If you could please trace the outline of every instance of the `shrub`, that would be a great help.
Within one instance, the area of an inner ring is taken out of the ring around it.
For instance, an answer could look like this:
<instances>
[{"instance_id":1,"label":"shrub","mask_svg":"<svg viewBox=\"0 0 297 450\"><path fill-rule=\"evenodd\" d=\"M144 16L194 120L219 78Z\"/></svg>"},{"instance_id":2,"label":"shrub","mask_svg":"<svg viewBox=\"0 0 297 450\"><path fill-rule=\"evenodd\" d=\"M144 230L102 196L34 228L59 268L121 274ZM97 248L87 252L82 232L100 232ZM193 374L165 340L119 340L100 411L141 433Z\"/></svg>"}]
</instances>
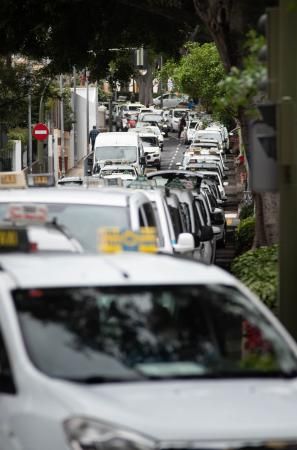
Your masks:
<instances>
[{"instance_id":1,"label":"shrub","mask_svg":"<svg viewBox=\"0 0 297 450\"><path fill-rule=\"evenodd\" d=\"M252 203L247 204L243 205L241 209L240 208L239 219L242 220L243 220L254 215L254 204Z\"/></svg>"},{"instance_id":2,"label":"shrub","mask_svg":"<svg viewBox=\"0 0 297 450\"><path fill-rule=\"evenodd\" d=\"M17 127L18 128L13 128L9 130L8 135L8 139L11 140L19 140L23 143L21 144L27 144L28 142L28 130L27 128L23 128Z\"/></svg>"},{"instance_id":3,"label":"shrub","mask_svg":"<svg viewBox=\"0 0 297 450\"><path fill-rule=\"evenodd\" d=\"M274 312L276 312L277 299L278 271L277 265L278 259L278 246L275 245L270 247L262 247L254 250L250 250L238 257L234 259L231 268L232 273L246 285L252 291L261 298L262 301Z\"/></svg>"},{"instance_id":4,"label":"shrub","mask_svg":"<svg viewBox=\"0 0 297 450\"><path fill-rule=\"evenodd\" d=\"M250 216L240 221L236 233L236 254L239 255L251 249L253 243L255 232L255 218L254 216Z\"/></svg>"}]
</instances>

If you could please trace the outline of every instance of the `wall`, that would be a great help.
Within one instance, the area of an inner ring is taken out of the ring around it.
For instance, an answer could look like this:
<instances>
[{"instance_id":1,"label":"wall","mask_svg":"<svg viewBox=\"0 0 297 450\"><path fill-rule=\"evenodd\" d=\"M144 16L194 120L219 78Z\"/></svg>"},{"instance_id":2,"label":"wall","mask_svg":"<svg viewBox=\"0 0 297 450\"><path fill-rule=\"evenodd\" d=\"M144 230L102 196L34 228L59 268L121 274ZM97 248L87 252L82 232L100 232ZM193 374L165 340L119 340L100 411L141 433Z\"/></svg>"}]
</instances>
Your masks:
<instances>
[{"instance_id":1,"label":"wall","mask_svg":"<svg viewBox=\"0 0 297 450\"><path fill-rule=\"evenodd\" d=\"M88 153L89 149L87 134L87 115L86 92L86 87L76 87L76 122L77 144L77 159L78 161L82 159ZM98 126L98 91L97 87L89 87L89 127L88 134L94 125ZM74 140L72 137L70 140L70 148L69 163L74 165ZM74 104L74 94L72 88L72 104ZM68 165L68 170L70 167Z\"/></svg>"}]
</instances>

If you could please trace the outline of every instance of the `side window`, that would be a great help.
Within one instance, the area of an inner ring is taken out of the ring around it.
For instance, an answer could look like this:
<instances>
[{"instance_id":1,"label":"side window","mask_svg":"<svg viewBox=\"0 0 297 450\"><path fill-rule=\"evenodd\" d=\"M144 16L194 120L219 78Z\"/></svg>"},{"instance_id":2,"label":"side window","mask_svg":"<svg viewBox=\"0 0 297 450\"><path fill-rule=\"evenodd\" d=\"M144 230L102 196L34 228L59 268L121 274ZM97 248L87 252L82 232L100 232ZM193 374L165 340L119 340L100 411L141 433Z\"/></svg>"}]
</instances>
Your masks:
<instances>
[{"instance_id":1,"label":"side window","mask_svg":"<svg viewBox=\"0 0 297 450\"><path fill-rule=\"evenodd\" d=\"M11 394L16 394L16 389L14 381L10 363L6 347L2 334L0 329L0 393Z\"/></svg>"},{"instance_id":2,"label":"side window","mask_svg":"<svg viewBox=\"0 0 297 450\"><path fill-rule=\"evenodd\" d=\"M178 209L169 205L168 206L174 229L176 239L177 239L179 234L182 233L182 225Z\"/></svg>"},{"instance_id":3,"label":"side window","mask_svg":"<svg viewBox=\"0 0 297 450\"><path fill-rule=\"evenodd\" d=\"M187 232L191 233L192 231L191 221L189 208L187 204L185 203L181 203L182 207L183 214L184 216L184 220L186 224L186 226Z\"/></svg>"},{"instance_id":4,"label":"side window","mask_svg":"<svg viewBox=\"0 0 297 450\"><path fill-rule=\"evenodd\" d=\"M205 225L207 225L207 213L205 209L204 203L202 199L199 199L200 210L201 210L202 215Z\"/></svg>"},{"instance_id":5,"label":"side window","mask_svg":"<svg viewBox=\"0 0 297 450\"><path fill-rule=\"evenodd\" d=\"M201 223L197 209L195 203L195 201L193 201L193 206L192 204L193 210L194 219L195 225L195 231L198 232L201 230Z\"/></svg>"},{"instance_id":6,"label":"side window","mask_svg":"<svg viewBox=\"0 0 297 450\"><path fill-rule=\"evenodd\" d=\"M142 209L140 208L138 211L139 221L139 225L140 227L144 227L146 226L144 217Z\"/></svg>"},{"instance_id":7,"label":"side window","mask_svg":"<svg viewBox=\"0 0 297 450\"><path fill-rule=\"evenodd\" d=\"M151 204L149 203L144 203L143 206L143 210L144 214L147 224L147 226L152 227L156 227L156 223L153 209Z\"/></svg>"}]
</instances>

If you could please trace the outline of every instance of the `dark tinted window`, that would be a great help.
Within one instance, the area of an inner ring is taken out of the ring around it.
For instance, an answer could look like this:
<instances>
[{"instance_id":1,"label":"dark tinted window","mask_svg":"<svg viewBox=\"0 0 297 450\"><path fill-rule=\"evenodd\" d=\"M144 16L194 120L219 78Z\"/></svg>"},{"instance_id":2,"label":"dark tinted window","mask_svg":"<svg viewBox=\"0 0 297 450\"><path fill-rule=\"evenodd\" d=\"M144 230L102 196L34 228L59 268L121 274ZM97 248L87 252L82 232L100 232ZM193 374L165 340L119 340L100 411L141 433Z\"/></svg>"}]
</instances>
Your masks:
<instances>
[{"instance_id":1,"label":"dark tinted window","mask_svg":"<svg viewBox=\"0 0 297 450\"><path fill-rule=\"evenodd\" d=\"M14 292L13 297L23 337L29 356L36 367L50 376L92 382L111 380L125 380L149 376L166 377L204 376L231 377L274 375L296 371L296 359L288 345L272 325L250 301L234 288L214 284L191 286L133 286L20 290Z\"/></svg>"},{"instance_id":2,"label":"dark tinted window","mask_svg":"<svg viewBox=\"0 0 297 450\"><path fill-rule=\"evenodd\" d=\"M16 393L16 389L12 371L7 350L2 334L0 329L0 393L12 394Z\"/></svg>"},{"instance_id":3,"label":"dark tinted window","mask_svg":"<svg viewBox=\"0 0 297 450\"><path fill-rule=\"evenodd\" d=\"M142 206L146 218L147 226L151 227L155 227L156 226L156 222L154 212L151 203L146 203Z\"/></svg>"},{"instance_id":4,"label":"dark tinted window","mask_svg":"<svg viewBox=\"0 0 297 450\"><path fill-rule=\"evenodd\" d=\"M178 209L173 207L169 205L168 207L172 222L175 234L176 241L177 239L179 234L183 232L181 220L180 216L179 211Z\"/></svg>"}]
</instances>

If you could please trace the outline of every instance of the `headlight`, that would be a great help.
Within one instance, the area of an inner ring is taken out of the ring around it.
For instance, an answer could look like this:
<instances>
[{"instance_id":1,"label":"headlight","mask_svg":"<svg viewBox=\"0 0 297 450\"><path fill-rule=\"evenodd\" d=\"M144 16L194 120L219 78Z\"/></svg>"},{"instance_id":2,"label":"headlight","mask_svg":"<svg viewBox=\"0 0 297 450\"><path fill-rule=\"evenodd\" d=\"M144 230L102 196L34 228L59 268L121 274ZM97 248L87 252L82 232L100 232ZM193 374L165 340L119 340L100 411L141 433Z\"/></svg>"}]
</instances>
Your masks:
<instances>
[{"instance_id":1,"label":"headlight","mask_svg":"<svg viewBox=\"0 0 297 450\"><path fill-rule=\"evenodd\" d=\"M64 426L65 431L72 450L152 450L156 447L154 441L132 431L119 428L115 425L102 423L92 419L75 417L65 421Z\"/></svg>"}]
</instances>

